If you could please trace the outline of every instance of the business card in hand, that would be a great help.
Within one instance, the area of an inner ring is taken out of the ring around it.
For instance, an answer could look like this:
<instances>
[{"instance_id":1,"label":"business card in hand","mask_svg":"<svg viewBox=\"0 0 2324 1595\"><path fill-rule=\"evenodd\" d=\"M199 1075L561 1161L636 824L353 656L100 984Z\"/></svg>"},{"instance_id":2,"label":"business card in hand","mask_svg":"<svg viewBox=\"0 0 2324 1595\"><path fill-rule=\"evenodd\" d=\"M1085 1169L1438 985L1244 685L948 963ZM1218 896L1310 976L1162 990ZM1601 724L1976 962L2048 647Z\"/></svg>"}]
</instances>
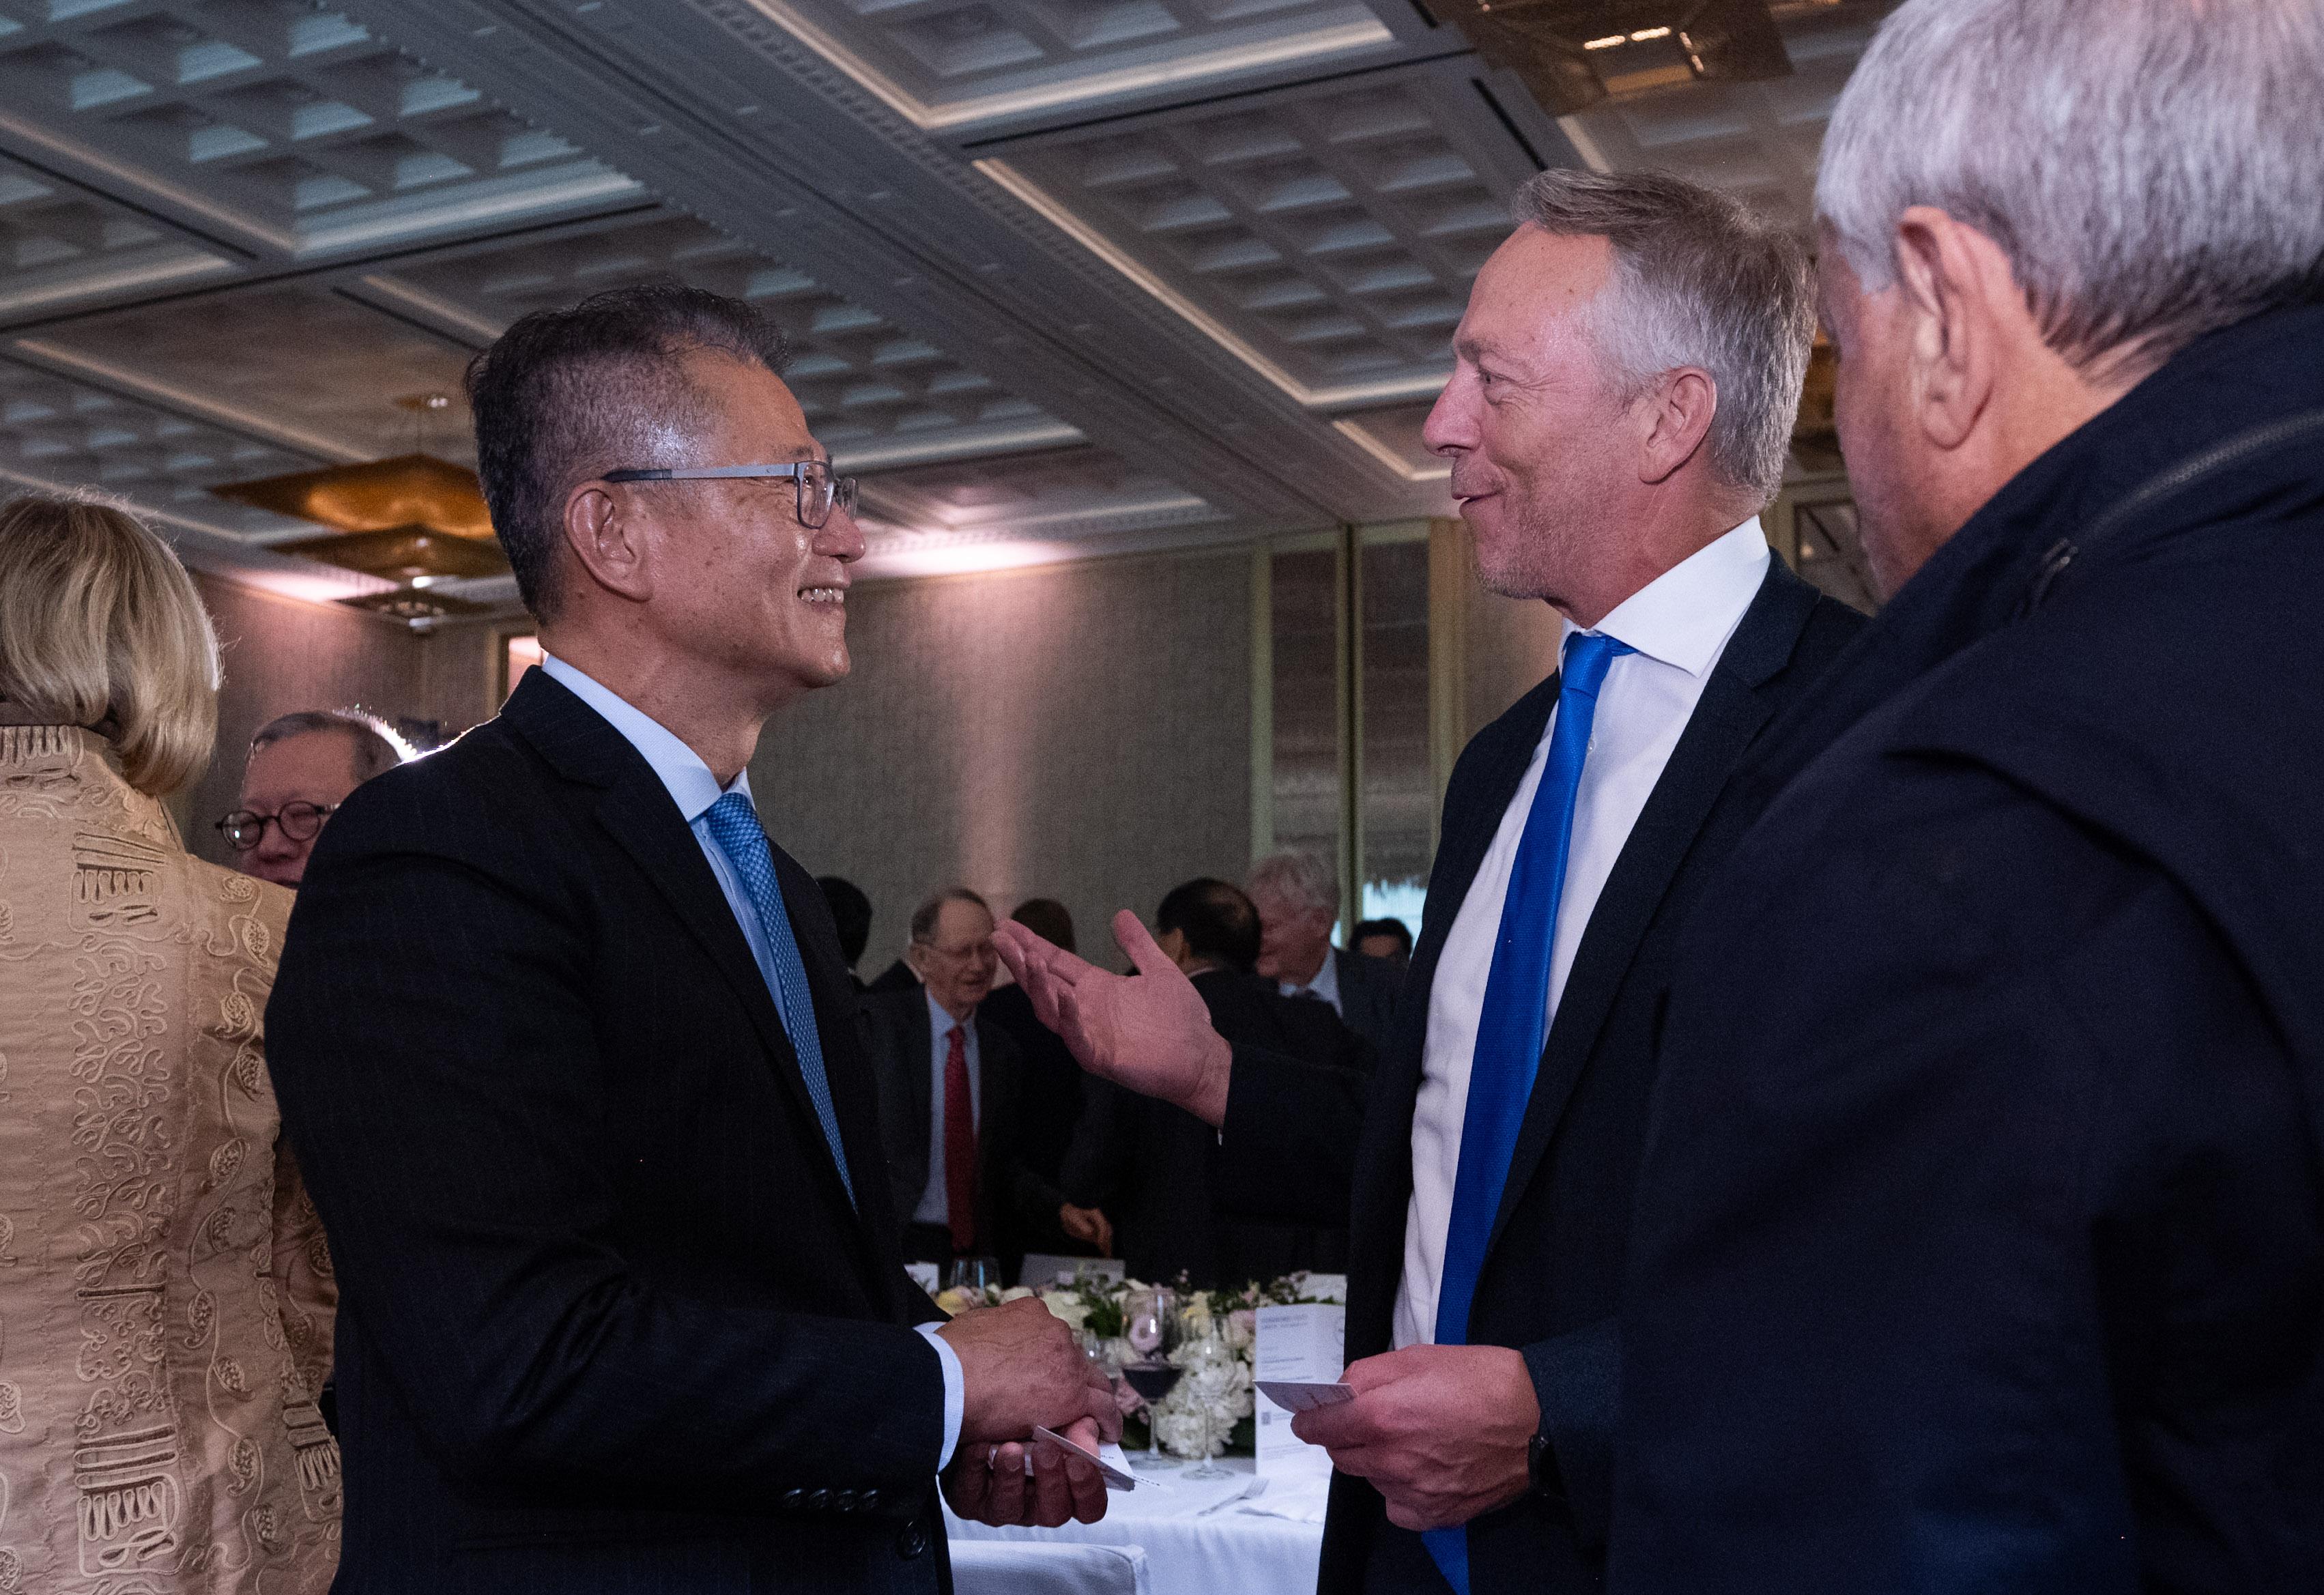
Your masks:
<instances>
[{"instance_id":1,"label":"business card in hand","mask_svg":"<svg viewBox=\"0 0 2324 1595\"><path fill-rule=\"evenodd\" d=\"M1033 1432L1035 1440L1049 1443L1084 1460L1098 1470L1110 1490L1129 1492L1137 1489L1137 1480L1131 1474L1076 1443L1048 1428L1037 1425Z\"/></svg>"},{"instance_id":2,"label":"business card in hand","mask_svg":"<svg viewBox=\"0 0 2324 1595\"><path fill-rule=\"evenodd\" d=\"M1258 1388L1277 1406L1296 1414L1342 1403L1352 1399L1355 1391L1346 1383L1259 1380Z\"/></svg>"}]
</instances>

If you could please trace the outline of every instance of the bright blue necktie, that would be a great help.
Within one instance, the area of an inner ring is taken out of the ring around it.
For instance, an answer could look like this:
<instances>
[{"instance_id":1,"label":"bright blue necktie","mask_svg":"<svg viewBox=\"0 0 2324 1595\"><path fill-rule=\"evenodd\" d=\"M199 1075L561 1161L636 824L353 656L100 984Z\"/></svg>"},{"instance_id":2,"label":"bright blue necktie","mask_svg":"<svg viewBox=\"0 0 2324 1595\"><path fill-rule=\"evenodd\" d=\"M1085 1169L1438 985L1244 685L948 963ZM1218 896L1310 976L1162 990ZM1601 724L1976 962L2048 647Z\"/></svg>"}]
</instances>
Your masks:
<instances>
[{"instance_id":1,"label":"bright blue necktie","mask_svg":"<svg viewBox=\"0 0 2324 1595\"><path fill-rule=\"evenodd\" d=\"M765 935L780 991L783 1021L797 1055L801 1074L851 1202L853 1191L835 1111L805 967L779 888L770 845L750 798L735 790L719 798L705 816L714 840L729 861L751 900Z\"/></svg>"},{"instance_id":2,"label":"bright blue necktie","mask_svg":"<svg viewBox=\"0 0 2324 1595\"><path fill-rule=\"evenodd\" d=\"M1550 967L1576 802L1600 689L1612 659L1633 650L1606 635L1578 632L1568 638L1547 761L1524 827L1510 876L1475 1041L1437 1309L1435 1342L1466 1344L1472 1301L1545 1044ZM1430 1530L1423 1536L1428 1551L1458 1595L1470 1595L1466 1526Z\"/></svg>"}]
</instances>

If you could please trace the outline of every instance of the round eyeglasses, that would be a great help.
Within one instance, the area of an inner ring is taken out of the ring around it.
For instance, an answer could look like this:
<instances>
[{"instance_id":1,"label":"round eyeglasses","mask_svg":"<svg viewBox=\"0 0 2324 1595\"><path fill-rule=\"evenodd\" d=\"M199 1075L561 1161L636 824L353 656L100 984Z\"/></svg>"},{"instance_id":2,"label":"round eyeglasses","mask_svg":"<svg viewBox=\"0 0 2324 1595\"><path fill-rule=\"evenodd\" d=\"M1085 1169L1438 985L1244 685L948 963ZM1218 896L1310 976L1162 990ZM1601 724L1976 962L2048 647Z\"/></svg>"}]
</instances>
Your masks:
<instances>
[{"instance_id":1,"label":"round eyeglasses","mask_svg":"<svg viewBox=\"0 0 2324 1595\"><path fill-rule=\"evenodd\" d=\"M309 841L318 834L325 818L339 806L295 801L285 805L278 813L269 815L245 810L232 811L214 824L229 846L240 853L257 847L269 823L278 825L287 838L296 841Z\"/></svg>"},{"instance_id":2,"label":"round eyeglasses","mask_svg":"<svg viewBox=\"0 0 2324 1595\"><path fill-rule=\"evenodd\" d=\"M810 459L785 464L751 465L711 467L653 469L621 469L604 473L600 479L609 483L699 480L731 480L790 477L795 481L797 517L810 530L825 527L835 506L853 514L857 502L857 480L851 476L835 476L829 461Z\"/></svg>"}]
</instances>

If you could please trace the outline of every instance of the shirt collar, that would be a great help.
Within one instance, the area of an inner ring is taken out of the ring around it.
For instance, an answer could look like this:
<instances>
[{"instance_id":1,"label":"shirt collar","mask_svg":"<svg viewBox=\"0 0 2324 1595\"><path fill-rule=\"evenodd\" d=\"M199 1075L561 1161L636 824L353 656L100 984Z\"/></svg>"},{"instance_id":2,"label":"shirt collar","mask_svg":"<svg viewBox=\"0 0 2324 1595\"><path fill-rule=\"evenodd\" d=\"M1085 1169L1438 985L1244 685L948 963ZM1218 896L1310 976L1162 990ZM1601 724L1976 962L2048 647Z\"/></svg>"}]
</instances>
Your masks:
<instances>
[{"instance_id":1,"label":"shirt collar","mask_svg":"<svg viewBox=\"0 0 2324 1595\"><path fill-rule=\"evenodd\" d=\"M1323 962L1313 979L1303 989L1337 1005L1338 985L1335 951L1327 945Z\"/></svg>"},{"instance_id":2,"label":"shirt collar","mask_svg":"<svg viewBox=\"0 0 2324 1595\"><path fill-rule=\"evenodd\" d=\"M1765 577L1771 552L1757 516L1754 516L1700 549L1621 603L1591 630L1615 639L1639 653L1697 676L1710 668L1752 602ZM1563 634L1582 630L1567 621Z\"/></svg>"},{"instance_id":3,"label":"shirt collar","mask_svg":"<svg viewBox=\"0 0 2324 1595\"><path fill-rule=\"evenodd\" d=\"M933 1037L941 1042L953 1028L962 1028L965 1034L967 1028L959 1024L923 986L922 990L930 1015Z\"/></svg>"},{"instance_id":4,"label":"shirt collar","mask_svg":"<svg viewBox=\"0 0 2324 1595\"><path fill-rule=\"evenodd\" d=\"M739 772L733 783L722 789L706 763L677 735L583 672L552 655L545 656L540 668L602 716L643 757L669 792L689 826L727 792L740 792L749 798L748 770Z\"/></svg>"}]
</instances>

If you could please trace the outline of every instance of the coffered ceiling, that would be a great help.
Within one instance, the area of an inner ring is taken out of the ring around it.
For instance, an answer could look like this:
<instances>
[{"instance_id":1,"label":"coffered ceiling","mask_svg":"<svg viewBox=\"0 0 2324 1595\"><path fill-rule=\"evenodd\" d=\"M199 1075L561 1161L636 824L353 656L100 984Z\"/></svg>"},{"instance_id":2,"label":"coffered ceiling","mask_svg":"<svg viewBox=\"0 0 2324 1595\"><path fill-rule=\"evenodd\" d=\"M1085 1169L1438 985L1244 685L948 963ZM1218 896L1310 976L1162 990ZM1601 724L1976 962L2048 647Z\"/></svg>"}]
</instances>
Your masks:
<instances>
[{"instance_id":1,"label":"coffered ceiling","mask_svg":"<svg viewBox=\"0 0 2324 1595\"><path fill-rule=\"evenodd\" d=\"M1396 0L0 0L0 481L107 488L150 512L194 562L318 600L380 591L386 584L274 549L315 528L215 496L219 484L412 450L471 458L457 384L466 362L519 315L620 283L668 275L750 299L785 327L797 351L788 379L834 457L862 478L872 575L977 568L1443 512L1443 469L1419 440L1471 276L1504 234L1510 190L1544 164L1666 168L1721 187L1803 228L1822 124L1885 0L1751 0L1779 29L1790 71L1744 82L1694 72L1656 27L1736 0L1508 0L1584 54L1588 92L1472 50L1476 6ZM441 585L475 602L512 604L504 577ZM423 422L393 401L434 391L456 401ZM1628 32L1589 34L1618 8Z\"/></svg>"}]
</instances>

